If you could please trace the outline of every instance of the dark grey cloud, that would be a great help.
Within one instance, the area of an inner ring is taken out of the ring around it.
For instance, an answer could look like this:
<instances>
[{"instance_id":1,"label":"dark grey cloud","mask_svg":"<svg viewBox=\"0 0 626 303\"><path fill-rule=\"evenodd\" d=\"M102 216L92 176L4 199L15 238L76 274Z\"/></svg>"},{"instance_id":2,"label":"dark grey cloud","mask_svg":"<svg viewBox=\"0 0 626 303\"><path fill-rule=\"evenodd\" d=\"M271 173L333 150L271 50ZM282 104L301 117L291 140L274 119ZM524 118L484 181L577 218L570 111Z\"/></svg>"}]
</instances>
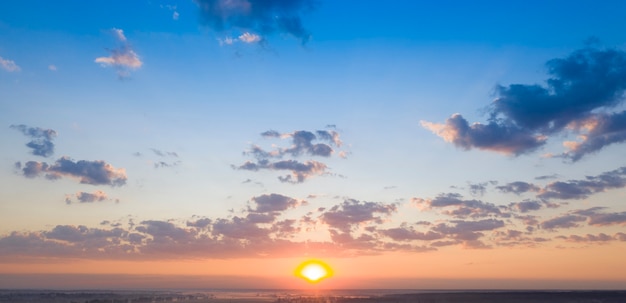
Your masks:
<instances>
[{"instance_id":1,"label":"dark grey cloud","mask_svg":"<svg viewBox=\"0 0 626 303\"><path fill-rule=\"evenodd\" d=\"M531 152L542 146L546 143L546 138L533 132L514 125L492 122L485 124L475 123L470 125L468 121L460 114L455 114L446 120L445 124L439 124L422 121L422 126L430 130L445 140L454 144L456 146L468 150L475 148L503 153L505 154L518 155Z\"/></svg>"},{"instance_id":2,"label":"dark grey cloud","mask_svg":"<svg viewBox=\"0 0 626 303\"><path fill-rule=\"evenodd\" d=\"M545 180L554 179L558 178L558 174L553 174L549 175L546 175L535 177L535 180Z\"/></svg>"},{"instance_id":3,"label":"dark grey cloud","mask_svg":"<svg viewBox=\"0 0 626 303\"><path fill-rule=\"evenodd\" d=\"M589 216L588 224L594 226L620 225L626 225L626 212L617 212L613 213L596 213Z\"/></svg>"},{"instance_id":4,"label":"dark grey cloud","mask_svg":"<svg viewBox=\"0 0 626 303\"><path fill-rule=\"evenodd\" d=\"M464 200L462 195L455 193L443 193L432 199L413 198L412 202L419 208L426 209L426 210L444 208L449 208L443 210L442 213L448 215L458 218L478 218L492 216L508 216L508 214L502 212L499 207L494 204L473 199L469 200Z\"/></svg>"},{"instance_id":5,"label":"dark grey cloud","mask_svg":"<svg viewBox=\"0 0 626 303\"><path fill-rule=\"evenodd\" d=\"M380 224L383 222L383 218L396 212L397 208L395 204L385 204L378 202L363 202L349 198L342 203L334 206L323 213L320 217L321 220L332 228L340 230L348 234L355 224L366 223L371 223L369 222Z\"/></svg>"},{"instance_id":6,"label":"dark grey cloud","mask_svg":"<svg viewBox=\"0 0 626 303\"><path fill-rule=\"evenodd\" d=\"M100 185L121 186L126 183L127 177L124 169L119 169L101 160L91 161L84 160L74 161L67 157L62 157L53 164L50 165L44 162L29 161L25 163L22 172L25 177L32 178L45 174L45 177L51 180L59 179L65 177L77 179L83 184Z\"/></svg>"},{"instance_id":7,"label":"dark grey cloud","mask_svg":"<svg viewBox=\"0 0 626 303\"><path fill-rule=\"evenodd\" d=\"M72 203L75 198L77 202L82 203L90 203L99 202L107 200L110 200L108 196L104 191L98 190L91 193L87 192L79 192L75 194L71 195L67 195L65 200L67 204L71 204Z\"/></svg>"},{"instance_id":8,"label":"dark grey cloud","mask_svg":"<svg viewBox=\"0 0 626 303\"><path fill-rule=\"evenodd\" d=\"M291 133L280 133L274 130L269 130L260 134L265 138L277 138L282 140L287 139L291 141L289 147L278 147L274 145L272 150L265 150L261 147L257 145L253 145L246 151L242 154L254 157L254 161L248 161L238 166L232 165L234 169L253 171L266 170L284 170L291 171L290 175L279 176L278 178L281 182L288 183L301 183L313 176L320 175L326 175L327 165L317 160L308 160L302 161L297 158L306 157L306 156L327 158L332 156L335 152L333 147L339 147L342 143L337 132L333 131L317 131L317 135L312 132L302 130ZM344 157L345 153L341 151L338 156Z\"/></svg>"},{"instance_id":9,"label":"dark grey cloud","mask_svg":"<svg viewBox=\"0 0 626 303\"><path fill-rule=\"evenodd\" d=\"M575 142L567 144L570 148L563 156L575 161L590 153L595 152L610 144L622 142L626 139L626 112L598 114L599 110L607 111L615 108L623 103L626 86L626 52L614 49L598 49L589 47L572 52L568 57L549 60L546 64L550 76L543 85L512 84L507 86L496 85L496 98L489 110L489 120L487 124L477 123L471 124L459 114L455 114L443 124L432 123L422 121L422 125L448 141L464 149L476 148L501 152L513 155L518 155L531 152L544 145L549 136L556 135L565 130L575 130L584 137L583 142Z\"/></svg>"},{"instance_id":10,"label":"dark grey cloud","mask_svg":"<svg viewBox=\"0 0 626 303\"><path fill-rule=\"evenodd\" d=\"M301 183L313 176L325 174L327 167L325 164L317 161L312 161L301 162L294 160L284 160L273 162L268 161L270 160L261 160L255 163L248 161L238 167L233 167L242 170L256 171L264 169L271 170L278 170L276 171L284 170L291 171L291 175L279 176L278 178L281 182L288 183Z\"/></svg>"},{"instance_id":11,"label":"dark grey cloud","mask_svg":"<svg viewBox=\"0 0 626 303\"><path fill-rule=\"evenodd\" d=\"M263 213L268 212L278 212L286 210L295 207L301 203L298 200L285 196L278 194L273 193L268 195L267 194L252 198L252 201L256 204L254 209L249 210L255 212Z\"/></svg>"},{"instance_id":12,"label":"dark grey cloud","mask_svg":"<svg viewBox=\"0 0 626 303\"><path fill-rule=\"evenodd\" d=\"M533 184L521 181L515 181L517 182L513 182L500 186L495 187L502 192L507 193L513 193L517 195L519 195L528 192L537 192L541 189L539 187Z\"/></svg>"},{"instance_id":13,"label":"dark grey cloud","mask_svg":"<svg viewBox=\"0 0 626 303\"><path fill-rule=\"evenodd\" d=\"M246 33L263 36L275 33L284 33L289 34L296 38L304 45L310 40L310 33L302 23L302 14L314 8L314 1L310 0L193 0L199 7L202 24L217 32L228 32L237 31L242 34Z\"/></svg>"},{"instance_id":14,"label":"dark grey cloud","mask_svg":"<svg viewBox=\"0 0 626 303\"><path fill-rule=\"evenodd\" d=\"M19 125L11 125L10 128L14 129L31 138L32 140L25 145L30 148L32 154L38 156L47 157L51 156L54 152L54 146L53 139L57 136L57 132L51 129L44 129L37 127L30 127L26 125L21 124Z\"/></svg>"},{"instance_id":15,"label":"dark grey cloud","mask_svg":"<svg viewBox=\"0 0 626 303\"><path fill-rule=\"evenodd\" d=\"M279 148L275 150L267 152L257 146L253 146L248 153L255 155L258 158L266 158L273 157L280 158L286 155L290 155L294 157L305 155L327 157L331 156L334 151L333 146L340 147L342 143L337 132L333 131L317 130L317 135L313 132L301 130L290 133L281 134L273 130L262 132L261 136L268 138L272 138L291 139L292 146L285 148ZM314 143L314 141L320 141L320 143Z\"/></svg>"},{"instance_id":16,"label":"dark grey cloud","mask_svg":"<svg viewBox=\"0 0 626 303\"><path fill-rule=\"evenodd\" d=\"M612 171L605 172L596 176L588 176L584 179L580 180L561 181L553 182L545 186L537 196L539 198L547 200L554 199L561 199L565 200L570 199L586 199L591 195L596 193L603 192L609 189L622 188L626 187L626 167L621 167Z\"/></svg>"},{"instance_id":17,"label":"dark grey cloud","mask_svg":"<svg viewBox=\"0 0 626 303\"><path fill-rule=\"evenodd\" d=\"M452 220L446 223L439 223L431 227L431 231L442 235L453 240L454 241L446 241L442 243L434 243L436 248L438 246L460 244L467 248L489 248L489 245L487 245L480 240L484 235L483 231L492 231L504 227L505 225L504 221L495 219L486 219L477 221L456 220Z\"/></svg>"},{"instance_id":18,"label":"dark grey cloud","mask_svg":"<svg viewBox=\"0 0 626 303\"><path fill-rule=\"evenodd\" d=\"M586 219L586 217L573 214L568 214L560 216L554 218L543 221L540 225L541 229L553 230L559 228L572 228L580 226L580 222L584 222Z\"/></svg>"},{"instance_id":19,"label":"dark grey cloud","mask_svg":"<svg viewBox=\"0 0 626 303\"><path fill-rule=\"evenodd\" d=\"M571 235L566 237L564 236L557 236L558 239L562 239L569 242L582 243L604 243L612 241L624 241L619 233L613 236L610 236L604 233L601 233L596 235L591 234L587 234L583 236L577 235Z\"/></svg>"},{"instance_id":20,"label":"dark grey cloud","mask_svg":"<svg viewBox=\"0 0 626 303\"><path fill-rule=\"evenodd\" d=\"M545 204L544 202L538 201L520 201L522 202L518 202L510 203L509 206L510 209L524 213L531 211L538 210L542 208Z\"/></svg>"},{"instance_id":21,"label":"dark grey cloud","mask_svg":"<svg viewBox=\"0 0 626 303\"><path fill-rule=\"evenodd\" d=\"M401 227L385 229L379 231L382 235L386 236L396 241L408 241L419 240L428 241L441 239L445 236L440 233L430 231L422 232L416 231L413 227L409 226L399 226Z\"/></svg>"},{"instance_id":22,"label":"dark grey cloud","mask_svg":"<svg viewBox=\"0 0 626 303\"><path fill-rule=\"evenodd\" d=\"M479 197L484 195L487 189L487 186L491 183L487 182L483 182L481 183L470 183L468 184L469 188L469 191L472 196L479 196Z\"/></svg>"}]
</instances>

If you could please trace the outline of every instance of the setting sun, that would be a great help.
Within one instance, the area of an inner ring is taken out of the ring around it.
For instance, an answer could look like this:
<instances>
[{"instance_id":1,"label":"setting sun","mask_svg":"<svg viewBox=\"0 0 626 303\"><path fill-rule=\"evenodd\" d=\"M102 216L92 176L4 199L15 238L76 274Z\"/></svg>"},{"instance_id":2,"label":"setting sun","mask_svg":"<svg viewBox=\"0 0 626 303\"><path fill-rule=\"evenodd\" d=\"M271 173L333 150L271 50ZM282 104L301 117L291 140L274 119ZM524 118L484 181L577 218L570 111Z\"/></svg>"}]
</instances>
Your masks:
<instances>
[{"instance_id":1,"label":"setting sun","mask_svg":"<svg viewBox=\"0 0 626 303\"><path fill-rule=\"evenodd\" d=\"M329 265L319 260L309 260L304 262L297 267L295 271L295 275L304 279L311 283L316 283L324 279L332 276L333 272Z\"/></svg>"}]
</instances>

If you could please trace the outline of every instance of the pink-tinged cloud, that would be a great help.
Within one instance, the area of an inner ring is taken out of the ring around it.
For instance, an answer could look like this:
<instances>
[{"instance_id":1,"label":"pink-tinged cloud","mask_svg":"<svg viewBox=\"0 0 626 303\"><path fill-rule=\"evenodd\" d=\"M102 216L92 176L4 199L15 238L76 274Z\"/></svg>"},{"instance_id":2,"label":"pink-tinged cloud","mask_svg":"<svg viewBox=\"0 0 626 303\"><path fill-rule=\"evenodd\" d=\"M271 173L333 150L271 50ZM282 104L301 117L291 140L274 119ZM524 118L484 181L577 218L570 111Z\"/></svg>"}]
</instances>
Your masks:
<instances>
[{"instance_id":1,"label":"pink-tinged cloud","mask_svg":"<svg viewBox=\"0 0 626 303\"><path fill-rule=\"evenodd\" d=\"M72 204L73 202L84 203L90 203L99 202L107 200L110 200L108 196L105 192L100 190L95 191L90 193L88 192L78 192L75 194L66 195L66 200L65 200L67 204Z\"/></svg>"},{"instance_id":2,"label":"pink-tinged cloud","mask_svg":"<svg viewBox=\"0 0 626 303\"><path fill-rule=\"evenodd\" d=\"M468 121L459 114L455 114L448 118L444 124L421 121L421 125L435 134L458 147L468 150L475 148L483 150L493 151L509 155L519 155L533 151L545 144L547 137L538 135L512 125L506 125L493 122L487 124L475 123L470 125Z\"/></svg>"},{"instance_id":3,"label":"pink-tinged cloud","mask_svg":"<svg viewBox=\"0 0 626 303\"><path fill-rule=\"evenodd\" d=\"M104 57L99 57L95 59L95 62L100 64L105 67L109 67L110 66L116 68L120 77L125 77L129 76L129 70L135 70L141 67L144 64L128 42L123 30L114 28L111 30L116 39L122 44L117 48L113 49L109 49L110 56Z\"/></svg>"},{"instance_id":4,"label":"pink-tinged cloud","mask_svg":"<svg viewBox=\"0 0 626 303\"><path fill-rule=\"evenodd\" d=\"M545 81L546 85L532 84L511 84L507 86L496 85L496 98L489 107L487 124L477 123L471 124L459 114L453 115L442 124L422 121L422 125L447 141L467 150L474 148L514 155L520 155L535 151L546 143L548 137L562 137L563 132L573 132L581 136L581 141L565 142L567 151L560 156L575 162L584 156L598 151L606 146L626 141L626 112L609 112L624 104L626 88L626 52L614 49L583 48L575 51L566 57L549 60L546 64L550 78Z\"/></svg>"},{"instance_id":5,"label":"pink-tinged cloud","mask_svg":"<svg viewBox=\"0 0 626 303\"><path fill-rule=\"evenodd\" d=\"M2 58L1 56L0 58L0 68L1 68L8 72L17 72L21 71L21 69L14 61Z\"/></svg>"},{"instance_id":6,"label":"pink-tinged cloud","mask_svg":"<svg viewBox=\"0 0 626 303\"><path fill-rule=\"evenodd\" d=\"M29 161L25 163L22 172L25 177L32 178L37 177L43 174L47 179L52 180L67 178L77 179L82 184L98 185L121 186L125 184L127 179L125 169L112 167L112 165L100 160L92 161L83 160L75 161L67 157L62 157L52 164L48 164L44 162Z\"/></svg>"}]
</instances>

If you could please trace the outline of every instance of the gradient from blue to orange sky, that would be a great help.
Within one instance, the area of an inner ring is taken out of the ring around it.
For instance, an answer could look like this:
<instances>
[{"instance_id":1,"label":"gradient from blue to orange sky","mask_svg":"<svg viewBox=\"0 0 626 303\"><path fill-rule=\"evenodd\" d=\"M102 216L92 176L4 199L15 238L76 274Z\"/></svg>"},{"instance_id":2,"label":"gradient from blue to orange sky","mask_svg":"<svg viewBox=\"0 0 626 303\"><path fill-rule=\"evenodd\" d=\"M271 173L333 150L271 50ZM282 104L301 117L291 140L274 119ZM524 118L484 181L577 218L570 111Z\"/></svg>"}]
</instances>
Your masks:
<instances>
[{"instance_id":1,"label":"gradient from blue to orange sky","mask_svg":"<svg viewBox=\"0 0 626 303\"><path fill-rule=\"evenodd\" d=\"M333 267L336 275L317 286L333 288L626 288L626 230L626 185L624 93L626 89L626 5L621 1L385 1L233 0L41 1L19 0L0 3L0 184L0 284L12 287L152 287L138 282L148 275L157 287L307 287L293 275L293 268L308 258L323 259Z\"/></svg>"}]
</instances>

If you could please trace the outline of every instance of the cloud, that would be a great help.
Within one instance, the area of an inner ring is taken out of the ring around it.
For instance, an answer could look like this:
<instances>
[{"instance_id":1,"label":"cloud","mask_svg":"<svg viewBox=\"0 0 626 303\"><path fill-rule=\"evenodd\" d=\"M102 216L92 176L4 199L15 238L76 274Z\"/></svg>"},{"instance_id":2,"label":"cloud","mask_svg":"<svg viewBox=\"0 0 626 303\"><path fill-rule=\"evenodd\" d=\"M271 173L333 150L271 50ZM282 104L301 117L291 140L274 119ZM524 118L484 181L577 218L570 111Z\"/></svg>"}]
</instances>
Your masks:
<instances>
[{"instance_id":1,"label":"cloud","mask_svg":"<svg viewBox=\"0 0 626 303\"><path fill-rule=\"evenodd\" d=\"M588 154L594 153L602 149L606 146L617 143L623 143L626 139L626 111L610 114L594 114L585 120L581 121L579 125L574 125L580 134L579 137L582 141L567 141L563 143L567 150L560 156L574 161L578 161L584 156Z\"/></svg>"},{"instance_id":2,"label":"cloud","mask_svg":"<svg viewBox=\"0 0 626 303\"><path fill-rule=\"evenodd\" d=\"M608 189L621 188L626 187L626 167L621 167L612 171L605 172L597 176L588 176L582 180L559 181L553 182L545 186L537 196L537 197L545 200L554 199L575 199L579 200L588 198L592 194L606 191Z\"/></svg>"},{"instance_id":3,"label":"cloud","mask_svg":"<svg viewBox=\"0 0 626 303\"><path fill-rule=\"evenodd\" d=\"M483 231L489 231L498 229L505 226L504 221L495 219L486 219L482 220L476 221L456 220L453 220L447 223L441 223L437 224L430 229L434 232L439 233L456 240L463 241L464 245L469 248L483 248L486 246L478 240L484 236Z\"/></svg>"},{"instance_id":4,"label":"cloud","mask_svg":"<svg viewBox=\"0 0 626 303\"><path fill-rule=\"evenodd\" d=\"M267 194L252 198L252 200L256 205L255 209L251 209L251 211L260 213L271 212L278 212L286 210L295 207L301 203L298 200L285 196L278 194L273 193L268 195Z\"/></svg>"},{"instance_id":5,"label":"cloud","mask_svg":"<svg viewBox=\"0 0 626 303\"><path fill-rule=\"evenodd\" d=\"M426 232L422 232L416 231L413 227L409 226L401 226L399 227L380 230L379 233L392 239L395 241L408 241L419 240L426 241L437 240L441 239L445 236L439 233L430 231Z\"/></svg>"},{"instance_id":6,"label":"cloud","mask_svg":"<svg viewBox=\"0 0 626 303\"><path fill-rule=\"evenodd\" d=\"M459 114L455 114L446 120L445 124L441 124L421 121L421 125L447 141L452 143L458 147L468 150L475 148L503 153L513 155L519 155L533 151L545 144L546 136L536 135L531 132L513 125L509 125L493 122L486 124L475 123L470 126L468 121Z\"/></svg>"},{"instance_id":7,"label":"cloud","mask_svg":"<svg viewBox=\"0 0 626 303\"><path fill-rule=\"evenodd\" d=\"M52 64L48 66L48 69L51 71L57 71L58 67Z\"/></svg>"},{"instance_id":8,"label":"cloud","mask_svg":"<svg viewBox=\"0 0 626 303\"><path fill-rule=\"evenodd\" d=\"M67 204L72 204L74 198L80 203L88 203L99 202L107 200L110 200L107 194L101 190L97 190L92 193L84 192L77 192L76 194L70 195L66 195L66 200L65 200Z\"/></svg>"},{"instance_id":9,"label":"cloud","mask_svg":"<svg viewBox=\"0 0 626 303\"><path fill-rule=\"evenodd\" d=\"M586 220L586 217L572 214L567 214L550 219L542 222L540 225L542 229L553 230L559 228L571 228L580 226L579 222L582 222Z\"/></svg>"},{"instance_id":10,"label":"cloud","mask_svg":"<svg viewBox=\"0 0 626 303\"><path fill-rule=\"evenodd\" d=\"M429 210L437 208L448 208L442 211L443 214L459 218L464 218L468 217L473 218L479 218L491 216L508 216L508 214L503 213L498 206L494 204L473 199L471 200L463 200L461 195L456 193L448 193L444 194L439 194L435 199L429 199L413 198L412 203L420 209Z\"/></svg>"},{"instance_id":11,"label":"cloud","mask_svg":"<svg viewBox=\"0 0 626 303\"><path fill-rule=\"evenodd\" d=\"M269 130L261 133L262 138L272 139L289 140L291 144L286 147L281 147L273 144L271 150L266 150L257 145L251 145L250 149L242 154L254 157L256 161L248 161L238 166L232 165L234 169L253 171L266 170L286 170L291 171L291 175L279 176L278 178L281 182L290 183L301 183L313 176L327 174L327 165L317 160L300 161L294 159L308 156L313 157L330 158L335 152L334 147L339 147L343 144L336 131L317 131L317 134L312 132L303 130L290 133L280 133L274 130Z\"/></svg>"},{"instance_id":12,"label":"cloud","mask_svg":"<svg viewBox=\"0 0 626 303\"><path fill-rule=\"evenodd\" d=\"M2 58L1 56L0 58L0 68L4 69L5 71L12 72L19 72L21 69L14 61Z\"/></svg>"},{"instance_id":13,"label":"cloud","mask_svg":"<svg viewBox=\"0 0 626 303\"><path fill-rule=\"evenodd\" d=\"M620 225L626 225L626 212L614 213L595 213L589 216L588 224L594 226Z\"/></svg>"},{"instance_id":14,"label":"cloud","mask_svg":"<svg viewBox=\"0 0 626 303\"><path fill-rule=\"evenodd\" d=\"M240 166L235 168L242 170L256 171L264 169L273 170L290 170L292 175L280 176L278 178L281 182L288 183L301 183L312 176L325 174L327 166L321 162L313 161L300 162L293 160L285 160L273 162L270 162L266 160L262 160L256 163L248 161Z\"/></svg>"},{"instance_id":15,"label":"cloud","mask_svg":"<svg viewBox=\"0 0 626 303\"><path fill-rule=\"evenodd\" d=\"M9 127L16 130L33 139L25 145L30 148L33 155L45 157L51 156L54 152L54 143L51 141L57 136L57 132L51 129L44 129L37 127L31 127L21 124L19 125L12 125Z\"/></svg>"},{"instance_id":16,"label":"cloud","mask_svg":"<svg viewBox=\"0 0 626 303\"><path fill-rule=\"evenodd\" d=\"M531 211L537 210L541 209L544 205L544 203L537 201L524 201L520 202L516 202L509 204L509 207L514 210L524 213Z\"/></svg>"},{"instance_id":17,"label":"cloud","mask_svg":"<svg viewBox=\"0 0 626 303\"><path fill-rule=\"evenodd\" d=\"M194 0L200 9L200 14L203 25L208 27L217 32L235 32L239 31L256 35L269 35L277 32L288 34L298 39L303 45L307 43L310 38L310 32L304 28L301 18L301 14L306 11L313 9L313 1L309 0Z\"/></svg>"},{"instance_id":18,"label":"cloud","mask_svg":"<svg viewBox=\"0 0 626 303\"><path fill-rule=\"evenodd\" d=\"M567 237L563 236L557 236L557 238L562 239L569 242L582 243L604 243L612 241L626 241L626 238L622 237L625 235L622 233L618 233L613 236L608 235L603 233L597 235L587 234L583 236L575 235L571 235Z\"/></svg>"},{"instance_id":19,"label":"cloud","mask_svg":"<svg viewBox=\"0 0 626 303\"><path fill-rule=\"evenodd\" d=\"M174 157L178 158L179 156L176 152L172 152L164 151L153 148L149 149L152 150L155 155L162 157Z\"/></svg>"},{"instance_id":20,"label":"cloud","mask_svg":"<svg viewBox=\"0 0 626 303\"><path fill-rule=\"evenodd\" d=\"M26 162L22 171L24 176L30 178L37 177L44 173L47 179L54 180L65 177L78 179L81 184L117 186L123 186L126 182L127 178L124 168L118 169L103 161L99 160L94 161L80 160L75 162L67 157L61 157L54 164L50 165L44 162L30 161Z\"/></svg>"},{"instance_id":21,"label":"cloud","mask_svg":"<svg viewBox=\"0 0 626 303\"><path fill-rule=\"evenodd\" d=\"M512 182L505 185L495 187L502 192L507 193L513 193L517 195L519 195L528 192L537 192L541 189L539 187L533 184L525 182L519 181L515 181L517 182Z\"/></svg>"},{"instance_id":22,"label":"cloud","mask_svg":"<svg viewBox=\"0 0 626 303\"><path fill-rule=\"evenodd\" d=\"M247 43L255 43L261 41L261 37L259 35L253 34L247 32L245 33L244 33L238 37L240 41Z\"/></svg>"},{"instance_id":23,"label":"cloud","mask_svg":"<svg viewBox=\"0 0 626 303\"><path fill-rule=\"evenodd\" d=\"M513 84L506 86L496 85L496 98L490 107L488 124L476 123L470 125L460 114L455 114L443 124L422 121L422 125L447 141L467 150L474 148L500 152L512 155L520 155L534 151L546 143L549 136L558 136L565 131L582 132L582 142L565 144L570 149L561 156L577 161L585 155L599 150L607 145L624 141L625 113L605 113L623 103L623 96L626 89L626 53L620 50L585 48L572 52L568 57L549 60L546 64L550 77L544 85Z\"/></svg>"},{"instance_id":24,"label":"cloud","mask_svg":"<svg viewBox=\"0 0 626 303\"><path fill-rule=\"evenodd\" d=\"M118 76L122 78L130 76L129 70L135 70L141 67L143 63L127 41L122 29L112 28L112 32L121 44L118 48L112 49L109 50L111 56L105 57L99 57L95 59L95 63L100 63L103 67L112 66L118 70Z\"/></svg>"},{"instance_id":25,"label":"cloud","mask_svg":"<svg viewBox=\"0 0 626 303\"><path fill-rule=\"evenodd\" d=\"M342 204L333 206L333 207L323 213L320 217L321 220L331 228L337 229L347 233L356 225L373 222L379 224L383 223L383 217L388 216L397 211L397 208L395 204L385 204L378 202L363 202L356 200L350 199L344 201Z\"/></svg>"}]
</instances>

